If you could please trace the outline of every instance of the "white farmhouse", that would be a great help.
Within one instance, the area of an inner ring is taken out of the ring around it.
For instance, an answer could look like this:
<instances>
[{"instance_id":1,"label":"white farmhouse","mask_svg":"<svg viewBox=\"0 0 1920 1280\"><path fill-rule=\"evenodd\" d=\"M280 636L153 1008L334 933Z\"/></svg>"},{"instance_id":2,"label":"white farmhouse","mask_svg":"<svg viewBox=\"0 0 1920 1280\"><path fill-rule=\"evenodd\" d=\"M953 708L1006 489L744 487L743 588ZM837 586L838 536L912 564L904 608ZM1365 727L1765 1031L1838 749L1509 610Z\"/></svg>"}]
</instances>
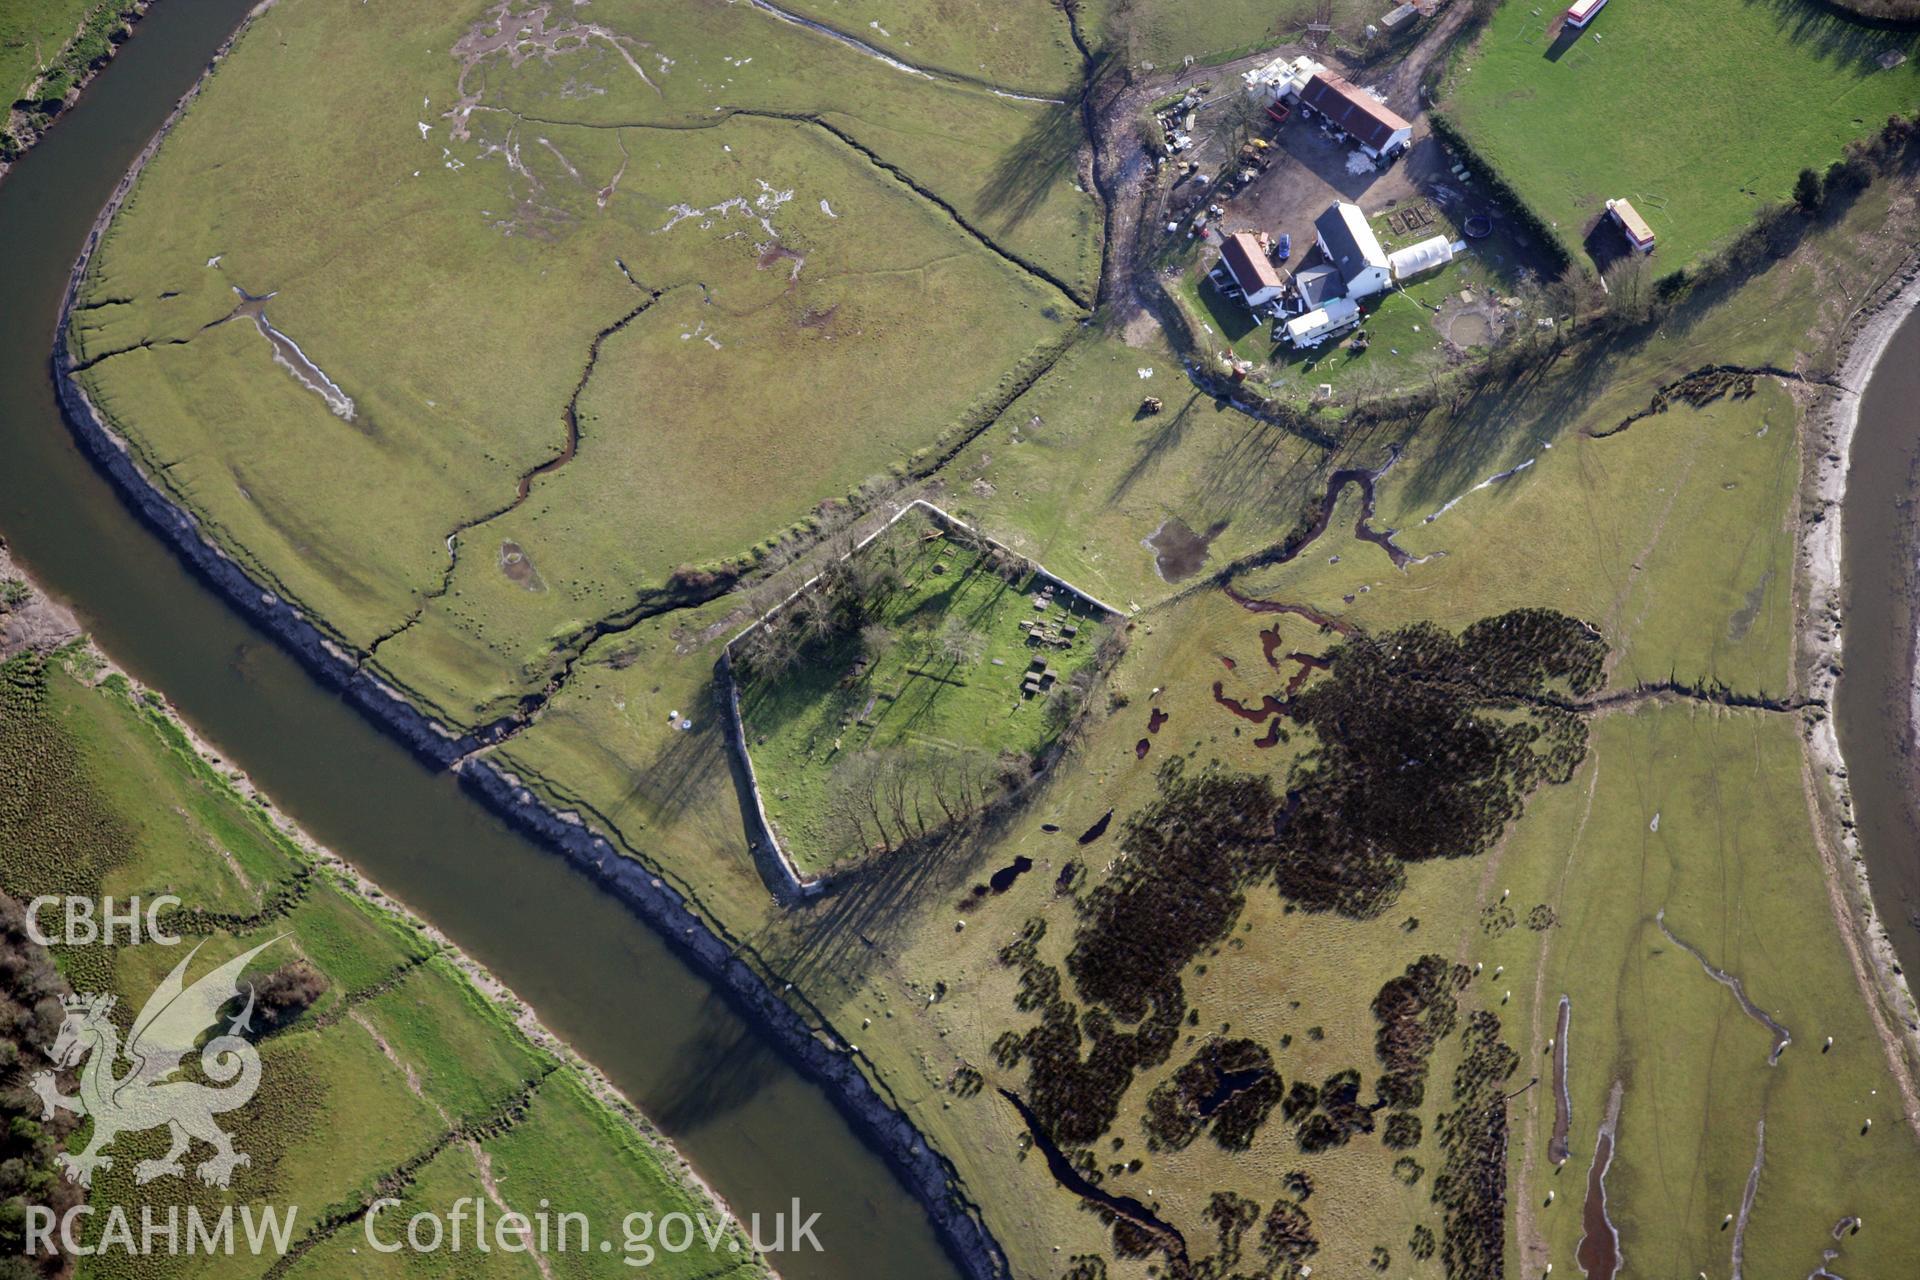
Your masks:
<instances>
[{"instance_id":1,"label":"white farmhouse","mask_svg":"<svg viewBox=\"0 0 1920 1280\"><path fill-rule=\"evenodd\" d=\"M1389 260L1361 210L1351 203L1341 202L1329 207L1315 222L1316 239L1321 252L1342 277L1348 297L1357 300L1376 295L1390 286L1393 277Z\"/></svg>"}]
</instances>

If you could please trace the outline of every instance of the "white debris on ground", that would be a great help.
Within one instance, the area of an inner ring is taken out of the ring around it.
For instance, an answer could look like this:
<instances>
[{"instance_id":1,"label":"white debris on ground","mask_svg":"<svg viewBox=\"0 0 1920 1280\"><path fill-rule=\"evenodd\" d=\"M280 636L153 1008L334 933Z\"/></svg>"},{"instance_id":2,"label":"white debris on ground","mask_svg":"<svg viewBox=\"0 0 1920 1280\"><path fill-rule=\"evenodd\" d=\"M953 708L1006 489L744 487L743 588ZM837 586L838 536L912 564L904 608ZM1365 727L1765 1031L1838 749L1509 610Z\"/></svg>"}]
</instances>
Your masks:
<instances>
[{"instance_id":1,"label":"white debris on ground","mask_svg":"<svg viewBox=\"0 0 1920 1280\"><path fill-rule=\"evenodd\" d=\"M217 267L224 254L217 254L210 257L206 260L205 266L209 268Z\"/></svg>"},{"instance_id":2,"label":"white debris on ground","mask_svg":"<svg viewBox=\"0 0 1920 1280\"><path fill-rule=\"evenodd\" d=\"M891 38L891 33L884 28L877 20L869 22L870 28L884 36Z\"/></svg>"},{"instance_id":3,"label":"white debris on ground","mask_svg":"<svg viewBox=\"0 0 1920 1280\"><path fill-rule=\"evenodd\" d=\"M689 341L697 337L702 339L715 350L721 350L723 345L713 334L707 332L705 321L701 320L692 331L683 331L680 335L681 341Z\"/></svg>"},{"instance_id":4,"label":"white debris on ground","mask_svg":"<svg viewBox=\"0 0 1920 1280\"><path fill-rule=\"evenodd\" d=\"M1355 149L1349 153L1346 163L1346 172L1351 175L1358 175L1373 171L1375 167L1373 160L1362 151Z\"/></svg>"},{"instance_id":5,"label":"white debris on ground","mask_svg":"<svg viewBox=\"0 0 1920 1280\"><path fill-rule=\"evenodd\" d=\"M431 127L425 122L416 122L419 129L423 140L427 139L430 135L431 131Z\"/></svg>"},{"instance_id":6,"label":"white debris on ground","mask_svg":"<svg viewBox=\"0 0 1920 1280\"><path fill-rule=\"evenodd\" d=\"M823 199L819 202L821 211L827 216L831 218L837 218L838 216L832 209L827 199Z\"/></svg>"},{"instance_id":7,"label":"white debris on ground","mask_svg":"<svg viewBox=\"0 0 1920 1280\"><path fill-rule=\"evenodd\" d=\"M667 232L686 220L699 219L701 229L710 229L717 220L724 220L736 211L753 216L758 209L758 221L768 237L777 241L779 234L771 222L771 215L794 198L795 190L778 190L763 179L757 179L761 192L750 201L744 196L734 196L701 210L683 202L669 206L670 219L653 233Z\"/></svg>"},{"instance_id":8,"label":"white debris on ground","mask_svg":"<svg viewBox=\"0 0 1920 1280\"><path fill-rule=\"evenodd\" d=\"M1140 379L1148 379L1152 377L1154 370L1150 367L1140 367L1136 370Z\"/></svg>"},{"instance_id":9,"label":"white debris on ground","mask_svg":"<svg viewBox=\"0 0 1920 1280\"><path fill-rule=\"evenodd\" d=\"M1649 827L1649 831L1657 833L1659 829L1660 818L1660 814L1657 810L1651 820Z\"/></svg>"}]
</instances>

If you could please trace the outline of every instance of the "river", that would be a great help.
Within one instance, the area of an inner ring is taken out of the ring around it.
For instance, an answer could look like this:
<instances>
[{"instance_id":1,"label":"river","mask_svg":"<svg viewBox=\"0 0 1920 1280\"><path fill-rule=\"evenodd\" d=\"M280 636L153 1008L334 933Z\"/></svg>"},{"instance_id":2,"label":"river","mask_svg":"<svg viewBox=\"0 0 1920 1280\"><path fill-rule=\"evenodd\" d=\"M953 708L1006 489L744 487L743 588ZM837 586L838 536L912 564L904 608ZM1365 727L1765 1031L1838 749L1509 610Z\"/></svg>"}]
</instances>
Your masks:
<instances>
[{"instance_id":1,"label":"river","mask_svg":"<svg viewBox=\"0 0 1920 1280\"><path fill-rule=\"evenodd\" d=\"M823 1252L776 1259L787 1280L890 1276L938 1279L958 1276L924 1212L817 1086L802 1076L653 932L560 859L507 829L445 774L430 770L332 694L201 584L126 507L78 449L54 402L48 353L65 278L93 217L124 170L253 0L163 0L85 96L0 186L0 532L39 582L71 603L104 648L139 678L164 691L184 715L308 830L433 923L529 1002L545 1023L593 1061L652 1118L739 1213L783 1211L794 1196L818 1212Z\"/></svg>"},{"instance_id":2,"label":"river","mask_svg":"<svg viewBox=\"0 0 1920 1280\"><path fill-rule=\"evenodd\" d=\"M1877 908L1911 984L1920 978L1920 803L1920 755L1916 755L1911 715L1914 662L1914 591L1920 584L1916 558L1920 543L1920 414L1920 310L1914 311L1894 335L1863 394L1852 449L1843 517L1845 602L1842 675L1836 691L1836 726L1847 765L1861 850L1866 860Z\"/></svg>"}]
</instances>

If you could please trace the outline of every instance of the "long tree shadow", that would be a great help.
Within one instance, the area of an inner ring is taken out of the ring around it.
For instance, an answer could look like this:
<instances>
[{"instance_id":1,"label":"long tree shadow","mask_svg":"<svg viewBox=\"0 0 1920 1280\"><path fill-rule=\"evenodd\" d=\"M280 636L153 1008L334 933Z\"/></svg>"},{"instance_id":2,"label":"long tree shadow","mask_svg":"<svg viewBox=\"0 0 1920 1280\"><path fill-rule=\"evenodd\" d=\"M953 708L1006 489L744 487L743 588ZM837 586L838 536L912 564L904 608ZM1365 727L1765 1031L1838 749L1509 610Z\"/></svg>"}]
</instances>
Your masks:
<instances>
[{"instance_id":1,"label":"long tree shadow","mask_svg":"<svg viewBox=\"0 0 1920 1280\"><path fill-rule=\"evenodd\" d=\"M1077 166L1077 152L1086 141L1077 100L1039 106L1031 124L1022 136L1001 156L978 193L989 223L1002 234L1014 230L1040 207L1063 177L1071 178Z\"/></svg>"},{"instance_id":2,"label":"long tree shadow","mask_svg":"<svg viewBox=\"0 0 1920 1280\"><path fill-rule=\"evenodd\" d=\"M1911 58L1920 52L1920 22L1867 19L1817 0L1744 0L1749 7L1768 9L1776 26L1795 44L1809 47L1817 56L1849 70L1879 72L1881 57L1890 52L1903 53Z\"/></svg>"},{"instance_id":3,"label":"long tree shadow","mask_svg":"<svg viewBox=\"0 0 1920 1280\"><path fill-rule=\"evenodd\" d=\"M669 1086L648 1100L649 1114L667 1133L678 1136L717 1122L751 1102L764 1088L779 1081L789 1071L769 1044L750 1028L739 1014L726 1006L724 998L714 993L701 1004L680 1060L701 1063L700 1070L675 1072Z\"/></svg>"}]
</instances>

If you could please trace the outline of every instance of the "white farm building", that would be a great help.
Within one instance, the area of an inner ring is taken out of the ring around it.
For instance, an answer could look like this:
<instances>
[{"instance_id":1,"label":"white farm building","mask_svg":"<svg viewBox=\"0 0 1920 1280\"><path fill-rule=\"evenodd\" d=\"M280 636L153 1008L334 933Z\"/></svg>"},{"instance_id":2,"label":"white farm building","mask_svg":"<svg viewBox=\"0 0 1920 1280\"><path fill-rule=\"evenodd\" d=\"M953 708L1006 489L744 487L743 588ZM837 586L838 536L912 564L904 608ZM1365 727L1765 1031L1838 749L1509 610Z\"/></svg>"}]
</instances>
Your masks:
<instances>
[{"instance_id":1,"label":"white farm building","mask_svg":"<svg viewBox=\"0 0 1920 1280\"><path fill-rule=\"evenodd\" d=\"M1375 295L1389 287L1393 277L1388 259L1359 206L1341 201L1329 207L1315 222L1316 238L1319 249L1344 280L1347 297L1357 300Z\"/></svg>"}]
</instances>

